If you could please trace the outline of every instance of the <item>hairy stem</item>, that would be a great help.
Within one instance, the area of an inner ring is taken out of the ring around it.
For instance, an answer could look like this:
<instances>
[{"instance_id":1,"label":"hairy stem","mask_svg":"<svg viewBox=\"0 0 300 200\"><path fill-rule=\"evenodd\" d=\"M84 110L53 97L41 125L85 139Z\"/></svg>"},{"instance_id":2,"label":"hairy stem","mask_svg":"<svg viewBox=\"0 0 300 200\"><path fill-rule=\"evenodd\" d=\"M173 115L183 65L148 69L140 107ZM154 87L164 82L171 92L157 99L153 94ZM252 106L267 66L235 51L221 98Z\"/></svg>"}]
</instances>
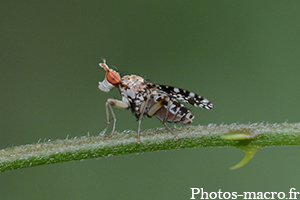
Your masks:
<instances>
[{"instance_id":1,"label":"hairy stem","mask_svg":"<svg viewBox=\"0 0 300 200\"><path fill-rule=\"evenodd\" d=\"M238 125L234 124L230 125L193 126L176 128L175 131L178 134L179 140L174 142L174 137L167 129L153 129L142 132L141 141L140 145L136 144L136 137L137 133L132 131L125 131L121 133L115 133L112 137L105 139L101 136L83 137L72 139L59 140L42 143L31 144L10 148L0 150L0 172L41 165L94 158L102 158L114 155L121 155L154 151L186 148L203 147L210 147L233 146L241 148L255 147L260 148L268 146L275 146L300 145L300 123L291 124L287 123L281 124L258 124Z\"/></svg>"}]
</instances>

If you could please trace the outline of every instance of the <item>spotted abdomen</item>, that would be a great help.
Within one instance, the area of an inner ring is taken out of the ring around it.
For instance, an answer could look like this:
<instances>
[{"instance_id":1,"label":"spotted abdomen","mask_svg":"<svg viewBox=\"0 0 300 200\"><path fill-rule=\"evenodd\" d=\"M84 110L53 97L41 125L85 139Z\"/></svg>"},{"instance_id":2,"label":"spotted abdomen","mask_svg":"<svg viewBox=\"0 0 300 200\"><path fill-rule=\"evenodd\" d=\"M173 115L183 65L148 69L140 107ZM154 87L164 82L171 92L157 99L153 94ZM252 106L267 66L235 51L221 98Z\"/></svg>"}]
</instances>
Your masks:
<instances>
[{"instance_id":1,"label":"spotted abdomen","mask_svg":"<svg viewBox=\"0 0 300 200\"><path fill-rule=\"evenodd\" d=\"M190 111L189 109L185 107L182 103L179 102L175 99L169 97L165 94L159 93L157 93L153 95L152 94L151 98L148 103L145 114L149 115L147 116L149 117L154 116L158 118L159 120L163 122L167 113L167 117L166 121L172 123L177 123L188 124L192 123L194 116ZM155 113L151 113L150 109L154 107L155 106L161 106ZM169 103L169 110L168 107L168 101Z\"/></svg>"}]
</instances>

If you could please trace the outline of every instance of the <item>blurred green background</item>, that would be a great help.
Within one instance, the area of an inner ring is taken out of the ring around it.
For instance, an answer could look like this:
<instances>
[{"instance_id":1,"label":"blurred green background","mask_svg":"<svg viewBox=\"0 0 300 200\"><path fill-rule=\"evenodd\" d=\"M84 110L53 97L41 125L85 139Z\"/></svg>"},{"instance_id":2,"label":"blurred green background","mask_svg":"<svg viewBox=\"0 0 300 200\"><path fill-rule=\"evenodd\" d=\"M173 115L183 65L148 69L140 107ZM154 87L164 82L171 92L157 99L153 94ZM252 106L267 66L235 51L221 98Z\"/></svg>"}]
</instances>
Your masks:
<instances>
[{"instance_id":1,"label":"blurred green background","mask_svg":"<svg viewBox=\"0 0 300 200\"><path fill-rule=\"evenodd\" d=\"M97 64L105 57L109 66L115 65L120 71L141 75L158 83L176 86L198 93L212 101L216 107L213 111L208 111L198 108L191 108L195 116L194 125L214 123L218 124L267 122L272 123L299 122L300 26L300 1L280 1L275 1L0 1L1 70L0 75L1 80L0 119L1 126L0 149L18 145L85 135L98 135L103 129L106 123L105 114L105 102L107 98L120 98L117 89L106 94L97 88L98 82L103 80L105 73ZM0 199L191 199L191 187L204 188L205 191L243 192L252 191L282 191L288 193L290 187L295 187L299 193L300 147L265 148L258 152L252 161L241 169L230 171L229 168L239 162L244 156L243 151L233 148L201 148L121 156L29 168L0 174ZM129 110L115 110L118 119L117 130L137 130L137 122ZM141 128L145 129L164 126L156 119L152 118L144 120Z\"/></svg>"}]
</instances>

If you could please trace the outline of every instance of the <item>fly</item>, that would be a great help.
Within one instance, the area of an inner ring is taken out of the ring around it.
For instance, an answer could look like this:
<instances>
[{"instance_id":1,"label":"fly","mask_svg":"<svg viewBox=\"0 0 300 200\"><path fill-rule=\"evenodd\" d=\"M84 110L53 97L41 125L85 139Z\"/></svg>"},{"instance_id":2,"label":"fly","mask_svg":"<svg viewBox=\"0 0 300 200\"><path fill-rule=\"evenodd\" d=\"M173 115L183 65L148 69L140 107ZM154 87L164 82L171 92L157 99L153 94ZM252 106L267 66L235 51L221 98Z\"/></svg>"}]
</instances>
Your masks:
<instances>
[{"instance_id":1,"label":"fly","mask_svg":"<svg viewBox=\"0 0 300 200\"><path fill-rule=\"evenodd\" d=\"M191 124L195 116L181 103L178 100L188 103L196 107L200 107L206 109L213 109L214 105L208 99L189 91L175 87L150 83L141 77L136 75L126 75L121 78L118 72L108 67L105 60L99 64L106 72L105 79L101 82L99 82L99 89L105 92L109 92L112 88L118 88L118 89L123 100L108 98L106 104L106 111L107 123L103 133L104 135L110 123L109 110L113 118L113 127L111 133L105 137L109 137L114 133L116 125L116 117L111 106L118 108L125 109L131 109L133 113L138 119L137 144L140 142L140 136L141 124L143 116L151 117L153 116L157 117L172 134L174 134L176 142L178 140L178 136L169 126L166 122L173 123Z\"/></svg>"}]
</instances>

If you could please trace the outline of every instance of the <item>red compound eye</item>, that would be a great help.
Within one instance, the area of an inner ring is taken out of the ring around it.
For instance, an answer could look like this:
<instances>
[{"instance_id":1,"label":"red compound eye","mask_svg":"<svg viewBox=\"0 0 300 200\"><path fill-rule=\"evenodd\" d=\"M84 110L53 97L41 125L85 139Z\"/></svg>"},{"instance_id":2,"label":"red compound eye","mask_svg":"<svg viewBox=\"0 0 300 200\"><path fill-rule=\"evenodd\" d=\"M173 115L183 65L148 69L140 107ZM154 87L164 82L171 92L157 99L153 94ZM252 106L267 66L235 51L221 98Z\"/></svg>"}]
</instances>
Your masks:
<instances>
[{"instance_id":1,"label":"red compound eye","mask_svg":"<svg viewBox=\"0 0 300 200\"><path fill-rule=\"evenodd\" d=\"M119 83L120 81L120 76L117 72L113 71L109 71L106 73L106 77L107 81L113 85L115 85Z\"/></svg>"}]
</instances>

